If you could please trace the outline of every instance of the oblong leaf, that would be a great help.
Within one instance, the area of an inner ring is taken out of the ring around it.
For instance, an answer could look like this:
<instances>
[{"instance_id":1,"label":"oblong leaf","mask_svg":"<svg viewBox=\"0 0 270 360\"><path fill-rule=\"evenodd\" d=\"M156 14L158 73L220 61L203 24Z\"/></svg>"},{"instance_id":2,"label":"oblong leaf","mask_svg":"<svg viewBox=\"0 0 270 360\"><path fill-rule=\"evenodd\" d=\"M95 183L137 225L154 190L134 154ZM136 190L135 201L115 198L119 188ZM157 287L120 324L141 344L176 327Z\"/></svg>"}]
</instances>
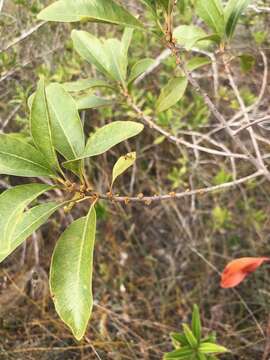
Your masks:
<instances>
[{"instance_id":1,"label":"oblong leaf","mask_svg":"<svg viewBox=\"0 0 270 360\"><path fill-rule=\"evenodd\" d=\"M229 350L222 346L212 343L208 343L204 342L206 343L201 343L198 350L202 353L205 354L209 354L222 353L229 352Z\"/></svg>"},{"instance_id":2,"label":"oblong leaf","mask_svg":"<svg viewBox=\"0 0 270 360\"><path fill-rule=\"evenodd\" d=\"M48 163L42 153L41 153L34 147L25 141L12 136L7 134L0 134L0 174L28 177L44 176L51 177L56 177L56 173L51 169Z\"/></svg>"},{"instance_id":3,"label":"oblong leaf","mask_svg":"<svg viewBox=\"0 0 270 360\"><path fill-rule=\"evenodd\" d=\"M48 21L71 22L77 22L82 20L86 20L94 22L102 22L126 26L142 28L142 24L137 19L121 6L116 3L112 0L75 0L60 0L55 2L51 5L44 9L39 14L37 18Z\"/></svg>"},{"instance_id":4,"label":"oblong leaf","mask_svg":"<svg viewBox=\"0 0 270 360\"><path fill-rule=\"evenodd\" d=\"M84 96L78 97L76 100L76 105L78 110L83 110L87 109L98 108L111 105L115 102L113 100L99 97L94 95L86 95Z\"/></svg>"},{"instance_id":5,"label":"oblong leaf","mask_svg":"<svg viewBox=\"0 0 270 360\"><path fill-rule=\"evenodd\" d=\"M136 152L130 152L125 155L120 157L115 164L113 168L112 176L112 180L111 187L112 187L117 177L118 177L122 174L130 167L135 163L136 159Z\"/></svg>"},{"instance_id":6,"label":"oblong leaf","mask_svg":"<svg viewBox=\"0 0 270 360\"><path fill-rule=\"evenodd\" d=\"M23 213L25 209L32 201L45 192L53 188L51 186L43 184L28 184L26 185L20 185L7 190L0 195L0 227L1 231L0 240L0 253L5 254L11 248L11 244L16 228L21 221L23 217Z\"/></svg>"},{"instance_id":7,"label":"oblong leaf","mask_svg":"<svg viewBox=\"0 0 270 360\"><path fill-rule=\"evenodd\" d=\"M82 79L72 82L67 82L63 84L64 89L69 92L79 92L94 88L104 88L102 87L108 88L112 88L112 86L107 82L103 80L99 79Z\"/></svg>"},{"instance_id":8,"label":"oblong leaf","mask_svg":"<svg viewBox=\"0 0 270 360\"><path fill-rule=\"evenodd\" d=\"M168 83L162 90L160 95L157 101L157 112L161 112L166 110L168 109L177 103L183 96L185 92L188 82L186 78L187 77L176 77L178 78L171 79Z\"/></svg>"},{"instance_id":9,"label":"oblong leaf","mask_svg":"<svg viewBox=\"0 0 270 360\"><path fill-rule=\"evenodd\" d=\"M235 29L240 17L247 7L251 1L252 0L229 0L226 6L225 10L226 32L226 36L230 39L233 35L235 31Z\"/></svg>"},{"instance_id":10,"label":"oblong leaf","mask_svg":"<svg viewBox=\"0 0 270 360\"><path fill-rule=\"evenodd\" d=\"M85 158L99 155L107 151L111 148L120 143L126 140L139 134L143 130L144 126L141 124L131 121L115 121L100 128L92 135L90 136L88 141L86 145L85 152L81 158ZM64 164L70 163L69 161Z\"/></svg>"},{"instance_id":11,"label":"oblong leaf","mask_svg":"<svg viewBox=\"0 0 270 360\"><path fill-rule=\"evenodd\" d=\"M187 324L183 324L183 328L184 332L186 338L189 343L190 346L195 349L197 347L198 343L197 339L196 338L191 330Z\"/></svg>"},{"instance_id":12,"label":"oblong leaf","mask_svg":"<svg viewBox=\"0 0 270 360\"><path fill-rule=\"evenodd\" d=\"M108 62L105 49L104 50L104 45L102 41L93 35L88 32L84 31L73 30L71 33L71 36L73 43L74 48L83 59L97 67L98 70L106 76L112 78L110 73L108 70Z\"/></svg>"},{"instance_id":13,"label":"oblong leaf","mask_svg":"<svg viewBox=\"0 0 270 360\"><path fill-rule=\"evenodd\" d=\"M46 96L45 87L45 82L43 77L38 84L37 90L34 96L31 106L30 118L30 122L31 134L33 139L36 146L40 151L46 158L50 165L54 167L55 169L59 169L59 166L53 143L51 127L51 123Z\"/></svg>"},{"instance_id":14,"label":"oblong leaf","mask_svg":"<svg viewBox=\"0 0 270 360\"><path fill-rule=\"evenodd\" d=\"M87 216L74 221L65 231L58 240L53 254L50 272L50 287L52 296L56 310L60 317L69 327L72 331L74 336L77 340L81 339L86 331L87 325L91 315L93 303L92 286L93 259L96 225L96 216L94 206L92 206Z\"/></svg>"},{"instance_id":15,"label":"oblong leaf","mask_svg":"<svg viewBox=\"0 0 270 360\"><path fill-rule=\"evenodd\" d=\"M220 35L224 35L225 29L225 25L224 12L221 1L219 0L197 0L196 5L196 10L198 14L205 22L209 27L213 29Z\"/></svg>"},{"instance_id":16,"label":"oblong leaf","mask_svg":"<svg viewBox=\"0 0 270 360\"><path fill-rule=\"evenodd\" d=\"M184 346L179 349L173 351L164 355L164 360L191 360L194 354L194 350L192 349L188 346Z\"/></svg>"},{"instance_id":17,"label":"oblong leaf","mask_svg":"<svg viewBox=\"0 0 270 360\"><path fill-rule=\"evenodd\" d=\"M193 309L192 318L192 332L196 338L198 342L200 341L201 337L201 323L199 309L197 305L194 305Z\"/></svg>"},{"instance_id":18,"label":"oblong leaf","mask_svg":"<svg viewBox=\"0 0 270 360\"><path fill-rule=\"evenodd\" d=\"M128 83L130 84L134 81L151 67L155 62L155 60L148 58L144 59L142 59L135 63L131 69L130 74L128 79Z\"/></svg>"},{"instance_id":19,"label":"oblong leaf","mask_svg":"<svg viewBox=\"0 0 270 360\"><path fill-rule=\"evenodd\" d=\"M50 116L52 125L52 133L54 145L58 152L68 160L74 159L82 154L85 146L84 135L82 125L75 102L70 94L66 92L63 86L57 83L53 83L46 87L46 91Z\"/></svg>"},{"instance_id":20,"label":"oblong leaf","mask_svg":"<svg viewBox=\"0 0 270 360\"><path fill-rule=\"evenodd\" d=\"M50 216L62 205L54 202L50 202L44 204L38 205L23 213L20 221L16 227L13 235L10 242L10 247L4 252L0 253L0 263L8 256L18 247L35 231L43 224L47 221Z\"/></svg>"},{"instance_id":21,"label":"oblong leaf","mask_svg":"<svg viewBox=\"0 0 270 360\"><path fill-rule=\"evenodd\" d=\"M139 134L143 130L144 126L141 124L131 121L116 121L106 125L98 129L89 139L87 143L84 155L87 157L99 155L107 151L114 146L126 140Z\"/></svg>"}]
</instances>

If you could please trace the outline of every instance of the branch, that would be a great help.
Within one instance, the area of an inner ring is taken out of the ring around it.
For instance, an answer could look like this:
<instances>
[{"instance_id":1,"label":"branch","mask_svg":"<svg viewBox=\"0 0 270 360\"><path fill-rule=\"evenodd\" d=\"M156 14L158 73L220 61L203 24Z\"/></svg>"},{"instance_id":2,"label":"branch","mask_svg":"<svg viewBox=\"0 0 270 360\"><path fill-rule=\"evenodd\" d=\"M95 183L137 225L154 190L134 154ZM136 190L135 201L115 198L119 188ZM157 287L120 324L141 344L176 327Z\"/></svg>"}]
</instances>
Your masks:
<instances>
[{"instance_id":1,"label":"branch","mask_svg":"<svg viewBox=\"0 0 270 360\"><path fill-rule=\"evenodd\" d=\"M196 195L201 195L221 190L225 189L239 185L263 175L263 171L258 171L250 175L233 181L222 184L209 187L192 190L188 189L183 192L179 193L174 193L172 192L168 194L164 195L145 196L142 194L140 194L136 197L121 196L117 196L112 194L98 194L94 193L91 195L79 200L78 202L81 202L85 200L90 199L96 198L113 202L123 203L127 204L131 202L136 203L144 203L149 206L153 202L158 202L166 200L170 200L179 199Z\"/></svg>"}]
</instances>

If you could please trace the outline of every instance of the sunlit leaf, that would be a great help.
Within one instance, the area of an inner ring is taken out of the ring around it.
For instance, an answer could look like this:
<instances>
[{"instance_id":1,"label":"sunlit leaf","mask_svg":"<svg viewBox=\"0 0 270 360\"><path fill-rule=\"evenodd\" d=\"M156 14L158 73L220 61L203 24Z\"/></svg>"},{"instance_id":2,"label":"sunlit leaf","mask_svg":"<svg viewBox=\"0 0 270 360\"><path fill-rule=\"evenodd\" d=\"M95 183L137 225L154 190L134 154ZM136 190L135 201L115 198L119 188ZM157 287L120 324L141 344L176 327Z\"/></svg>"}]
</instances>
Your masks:
<instances>
[{"instance_id":1,"label":"sunlit leaf","mask_svg":"<svg viewBox=\"0 0 270 360\"><path fill-rule=\"evenodd\" d=\"M197 305L194 305L193 309L192 318L192 332L197 340L199 342L201 338L201 325L199 309Z\"/></svg>"},{"instance_id":2,"label":"sunlit leaf","mask_svg":"<svg viewBox=\"0 0 270 360\"><path fill-rule=\"evenodd\" d=\"M78 110L83 110L87 109L98 108L111 105L115 102L114 101L110 99L103 98L93 95L83 95L85 96L78 97L76 100L76 105Z\"/></svg>"},{"instance_id":3,"label":"sunlit leaf","mask_svg":"<svg viewBox=\"0 0 270 360\"><path fill-rule=\"evenodd\" d=\"M40 151L46 158L49 164L57 170L59 169L59 166L53 143L51 127L51 119L50 119L47 101L45 89L45 83L43 77L38 84L37 90L33 98L31 106L31 113L30 120L31 134L33 139L36 146Z\"/></svg>"},{"instance_id":4,"label":"sunlit leaf","mask_svg":"<svg viewBox=\"0 0 270 360\"><path fill-rule=\"evenodd\" d=\"M87 90L94 88L112 88L112 86L107 82L103 80L99 79L82 79L72 82L67 82L63 84L64 89L69 92L79 92Z\"/></svg>"},{"instance_id":5,"label":"sunlit leaf","mask_svg":"<svg viewBox=\"0 0 270 360\"><path fill-rule=\"evenodd\" d=\"M93 257L96 227L96 216L94 207L92 206L87 216L74 221L65 231L58 240L53 254L50 273L50 287L52 296L55 306L57 312L61 318L69 327L72 331L76 339L79 340L84 336L92 311L93 302L92 287Z\"/></svg>"},{"instance_id":6,"label":"sunlit leaf","mask_svg":"<svg viewBox=\"0 0 270 360\"><path fill-rule=\"evenodd\" d=\"M202 353L207 354L222 353L229 352L229 350L222 346L212 343L208 343L204 342L206 343L201 343L199 347L199 351Z\"/></svg>"},{"instance_id":7,"label":"sunlit leaf","mask_svg":"<svg viewBox=\"0 0 270 360\"><path fill-rule=\"evenodd\" d=\"M48 21L71 22L76 22L84 20L95 22L101 22L133 27L142 28L142 24L137 19L121 6L112 0L75 0L59 0L44 9L39 14L37 18Z\"/></svg>"}]
</instances>

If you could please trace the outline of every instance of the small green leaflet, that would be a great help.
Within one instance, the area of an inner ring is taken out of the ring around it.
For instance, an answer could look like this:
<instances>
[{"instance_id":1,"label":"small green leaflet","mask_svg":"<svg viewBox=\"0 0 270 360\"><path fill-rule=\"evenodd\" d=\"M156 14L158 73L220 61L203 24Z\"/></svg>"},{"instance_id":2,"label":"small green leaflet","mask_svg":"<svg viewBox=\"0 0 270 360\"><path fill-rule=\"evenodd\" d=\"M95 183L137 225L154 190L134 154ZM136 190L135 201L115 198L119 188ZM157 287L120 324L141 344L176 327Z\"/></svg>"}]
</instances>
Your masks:
<instances>
[{"instance_id":1,"label":"small green leaflet","mask_svg":"<svg viewBox=\"0 0 270 360\"><path fill-rule=\"evenodd\" d=\"M0 195L0 227L1 231L0 242L0 254L6 254L10 250L12 246L11 244L14 238L14 233L17 227L23 219L23 213L26 207L34 200L39 196L45 192L53 188L53 187L48 185L42 184L28 184L26 185L20 185L7 190Z\"/></svg>"},{"instance_id":2,"label":"small green leaflet","mask_svg":"<svg viewBox=\"0 0 270 360\"><path fill-rule=\"evenodd\" d=\"M41 11L38 16L39 19L48 21L71 22L85 21L85 20L93 22L100 22L120 25L125 26L134 27L142 29L143 26L137 19L121 6L112 0L75 0L60 0L55 2Z\"/></svg>"},{"instance_id":3,"label":"small green leaflet","mask_svg":"<svg viewBox=\"0 0 270 360\"><path fill-rule=\"evenodd\" d=\"M143 130L144 126L141 124L131 121L115 121L100 128L92 135L89 138L88 142L87 142L85 151L82 157L78 158L80 159L99 155L107 151L114 146L126 140L139 134ZM71 162L67 162L63 164L67 164Z\"/></svg>"},{"instance_id":4,"label":"small green leaflet","mask_svg":"<svg viewBox=\"0 0 270 360\"><path fill-rule=\"evenodd\" d=\"M157 101L157 112L162 112L168 109L177 103L184 95L188 82L186 78L187 77L176 77L178 78L171 79L168 83L162 90L160 95Z\"/></svg>"},{"instance_id":5,"label":"small green leaflet","mask_svg":"<svg viewBox=\"0 0 270 360\"><path fill-rule=\"evenodd\" d=\"M56 173L51 169L48 163L42 153L30 144L23 140L7 134L0 134L0 174L12 175L16 176L29 177L45 176L50 177L57 177Z\"/></svg>"},{"instance_id":6,"label":"small green leaflet","mask_svg":"<svg viewBox=\"0 0 270 360\"><path fill-rule=\"evenodd\" d=\"M211 60L209 58L205 57L197 56L199 57L194 57L189 60L186 65L186 66L189 71L193 71L198 69L206 65L211 64Z\"/></svg>"},{"instance_id":7,"label":"small green leaflet","mask_svg":"<svg viewBox=\"0 0 270 360\"><path fill-rule=\"evenodd\" d=\"M52 259L50 273L50 289L56 310L60 317L69 327L77 340L81 340L85 333L92 311L93 304L92 285L93 261L93 257L96 227L96 215L94 206L91 206L88 215L75 221L66 229L57 242Z\"/></svg>"},{"instance_id":8,"label":"small green leaflet","mask_svg":"<svg viewBox=\"0 0 270 360\"><path fill-rule=\"evenodd\" d=\"M53 213L62 206L62 204L58 204L54 202L50 202L44 204L38 205L23 213L19 223L18 223L16 227L13 235L10 242L10 247L4 252L0 252L0 263L9 255L19 246L36 230L43 224L44 224Z\"/></svg>"},{"instance_id":9,"label":"small green leaflet","mask_svg":"<svg viewBox=\"0 0 270 360\"><path fill-rule=\"evenodd\" d=\"M183 328L185 336L189 344L192 348L196 349L197 345L198 347L198 342L193 333L187 324L183 324Z\"/></svg>"},{"instance_id":10,"label":"small green leaflet","mask_svg":"<svg viewBox=\"0 0 270 360\"><path fill-rule=\"evenodd\" d=\"M224 12L222 4L220 0L197 0L196 3L196 10L199 16L204 20L206 24L222 37L224 36L225 29L225 25Z\"/></svg>"},{"instance_id":11,"label":"small green leaflet","mask_svg":"<svg viewBox=\"0 0 270 360\"><path fill-rule=\"evenodd\" d=\"M136 152L130 152L132 153L128 153L125 155L120 157L115 164L113 168L112 176L112 180L111 187L111 189L113 185L117 177L118 177L122 174L130 167L135 163L136 159Z\"/></svg>"},{"instance_id":12,"label":"small green leaflet","mask_svg":"<svg viewBox=\"0 0 270 360\"><path fill-rule=\"evenodd\" d=\"M132 66L128 80L129 85L130 84L135 81L135 80L149 69L155 62L153 59L148 58L140 60L137 62Z\"/></svg>"},{"instance_id":13,"label":"small green leaflet","mask_svg":"<svg viewBox=\"0 0 270 360\"><path fill-rule=\"evenodd\" d=\"M231 39L235 31L235 29L240 17L247 7L250 4L251 0L229 0L227 4L225 9L225 13L226 29L225 28L226 35L228 39Z\"/></svg>"},{"instance_id":14,"label":"small green leaflet","mask_svg":"<svg viewBox=\"0 0 270 360\"><path fill-rule=\"evenodd\" d=\"M31 106L30 124L31 132L32 137L36 146L40 151L47 159L48 163L52 165L55 170L59 169L59 166L56 154L54 149L51 128L51 120L49 116L49 113L46 95L44 78L42 78L38 84L37 90L34 96Z\"/></svg>"}]
</instances>

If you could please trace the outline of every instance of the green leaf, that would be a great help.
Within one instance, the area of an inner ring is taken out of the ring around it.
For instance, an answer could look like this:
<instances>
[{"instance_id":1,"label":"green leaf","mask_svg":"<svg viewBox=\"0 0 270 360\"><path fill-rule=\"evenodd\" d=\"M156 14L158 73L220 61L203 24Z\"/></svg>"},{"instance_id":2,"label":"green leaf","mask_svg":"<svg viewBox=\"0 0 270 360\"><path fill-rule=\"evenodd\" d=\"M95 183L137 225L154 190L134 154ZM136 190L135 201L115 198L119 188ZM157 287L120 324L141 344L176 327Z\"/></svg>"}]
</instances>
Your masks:
<instances>
[{"instance_id":1,"label":"green leaf","mask_svg":"<svg viewBox=\"0 0 270 360\"><path fill-rule=\"evenodd\" d=\"M128 83L130 84L135 81L135 80L149 69L155 62L154 60L149 58L145 58L145 59L140 60L133 65L128 79Z\"/></svg>"},{"instance_id":2,"label":"green leaf","mask_svg":"<svg viewBox=\"0 0 270 360\"><path fill-rule=\"evenodd\" d=\"M229 350L222 346L212 343L201 343L198 350L202 353L205 354L222 353L229 352Z\"/></svg>"},{"instance_id":3,"label":"green leaf","mask_svg":"<svg viewBox=\"0 0 270 360\"><path fill-rule=\"evenodd\" d=\"M120 143L126 140L139 134L143 130L144 126L138 123L130 121L115 121L100 128L92 135L90 137L86 145L85 152L81 158L85 158L99 155L107 151L111 148Z\"/></svg>"},{"instance_id":4,"label":"green leaf","mask_svg":"<svg viewBox=\"0 0 270 360\"><path fill-rule=\"evenodd\" d=\"M194 350L187 346L185 346L164 355L164 360L191 360L193 355L194 355Z\"/></svg>"},{"instance_id":5,"label":"green leaf","mask_svg":"<svg viewBox=\"0 0 270 360\"><path fill-rule=\"evenodd\" d=\"M196 338L191 330L187 324L183 324L183 328L184 332L185 335L187 340L192 348L196 348L198 346L198 342Z\"/></svg>"},{"instance_id":6,"label":"green leaf","mask_svg":"<svg viewBox=\"0 0 270 360\"><path fill-rule=\"evenodd\" d=\"M209 58L205 57L199 57L194 57L186 63L188 71L193 71L198 69L206 65L211 64L211 60Z\"/></svg>"},{"instance_id":7,"label":"green leaf","mask_svg":"<svg viewBox=\"0 0 270 360\"><path fill-rule=\"evenodd\" d=\"M142 28L143 26L137 19L121 6L111 0L87 0L89 1L81 0L61 0L55 2L40 12L38 16L39 19L49 21L70 22L87 21L108 23L132 27Z\"/></svg>"},{"instance_id":8,"label":"green leaf","mask_svg":"<svg viewBox=\"0 0 270 360\"><path fill-rule=\"evenodd\" d=\"M117 177L118 177L122 174L130 167L135 163L136 159L136 152L130 152L132 153L128 153L125 155L120 157L115 164L113 168L112 176L112 180L111 187L111 189L113 185Z\"/></svg>"},{"instance_id":9,"label":"green leaf","mask_svg":"<svg viewBox=\"0 0 270 360\"><path fill-rule=\"evenodd\" d=\"M178 343L176 344L183 346L188 346L189 344L187 340L185 335L180 333L173 332L169 334L171 335L170 336L174 344Z\"/></svg>"},{"instance_id":10,"label":"green leaf","mask_svg":"<svg viewBox=\"0 0 270 360\"><path fill-rule=\"evenodd\" d=\"M177 103L183 96L185 92L188 82L186 78L187 77L176 77L178 78L171 79L168 83L162 90L160 95L157 101L157 112L161 112L166 110L168 109Z\"/></svg>"},{"instance_id":11,"label":"green leaf","mask_svg":"<svg viewBox=\"0 0 270 360\"><path fill-rule=\"evenodd\" d=\"M192 49L198 41L205 38L207 35L202 29L196 26L192 25L181 25L177 27L176 27L173 33L173 36L176 40L178 44L182 46L188 50ZM207 41L202 42L206 45L207 45Z\"/></svg>"},{"instance_id":12,"label":"green leaf","mask_svg":"<svg viewBox=\"0 0 270 360\"><path fill-rule=\"evenodd\" d=\"M58 204L54 202L47 203L36 206L25 212L23 214L20 221L16 227L13 235L10 242L10 247L4 252L0 252L0 263L9 255L19 246L36 230L43 224L48 220L48 218L63 204Z\"/></svg>"},{"instance_id":13,"label":"green leaf","mask_svg":"<svg viewBox=\"0 0 270 360\"><path fill-rule=\"evenodd\" d=\"M54 145L57 150L65 159L69 160L77 158L83 153L85 145L84 135L82 125L75 102L70 94L67 93L62 85L56 83L52 83L46 88L50 117L51 117L53 141Z\"/></svg>"},{"instance_id":14,"label":"green leaf","mask_svg":"<svg viewBox=\"0 0 270 360\"><path fill-rule=\"evenodd\" d=\"M123 59L123 69L124 77L126 78L127 73L128 61L128 53L130 45L132 40L134 29L132 28L125 28L122 38L121 43L121 52Z\"/></svg>"},{"instance_id":15,"label":"green leaf","mask_svg":"<svg viewBox=\"0 0 270 360\"><path fill-rule=\"evenodd\" d=\"M50 167L42 153L39 152L36 148L29 144L25 141L17 138L13 136L5 134L0 134L0 174L28 177L44 176L51 177L56 177L55 173Z\"/></svg>"},{"instance_id":16,"label":"green leaf","mask_svg":"<svg viewBox=\"0 0 270 360\"><path fill-rule=\"evenodd\" d=\"M63 84L64 89L69 92L79 92L87 90L94 88L112 88L112 86L107 82L103 80L97 79L82 79L72 82L67 82Z\"/></svg>"},{"instance_id":17,"label":"green leaf","mask_svg":"<svg viewBox=\"0 0 270 360\"><path fill-rule=\"evenodd\" d=\"M117 39L107 39L104 43L104 48L106 56L107 64L107 68L109 73L112 77L115 80L121 82L124 87L125 87L126 74L127 68L127 58L122 49L119 53L119 49L123 48L121 42Z\"/></svg>"},{"instance_id":18,"label":"green leaf","mask_svg":"<svg viewBox=\"0 0 270 360\"><path fill-rule=\"evenodd\" d=\"M240 17L247 7L250 4L251 0L229 0L226 6L225 10L225 14L226 30L225 30L227 38L231 39L235 31L235 29Z\"/></svg>"},{"instance_id":19,"label":"green leaf","mask_svg":"<svg viewBox=\"0 0 270 360\"><path fill-rule=\"evenodd\" d=\"M83 96L76 98L76 105L78 110L90 109L94 108L98 108L111 105L115 102L113 100L99 97L94 95L86 95L84 96Z\"/></svg>"},{"instance_id":20,"label":"green leaf","mask_svg":"<svg viewBox=\"0 0 270 360\"><path fill-rule=\"evenodd\" d=\"M0 227L1 231L0 242L0 254L6 254L10 250L12 246L11 244L14 239L14 234L17 227L23 219L23 213L25 209L32 201L45 192L53 188L52 187L44 184L28 184L26 185L20 185L7 190L0 195Z\"/></svg>"},{"instance_id":21,"label":"green leaf","mask_svg":"<svg viewBox=\"0 0 270 360\"><path fill-rule=\"evenodd\" d=\"M58 161L53 144L52 134L51 129L51 120L49 116L49 112L48 108L46 95L44 77L39 81L36 93L35 93L31 107L30 124L32 137L36 146L40 151L46 158L48 162L55 170L59 170L59 165Z\"/></svg>"},{"instance_id":22,"label":"green leaf","mask_svg":"<svg viewBox=\"0 0 270 360\"><path fill-rule=\"evenodd\" d=\"M201 336L201 325L199 309L197 305L194 305L193 309L192 320L192 332L197 340L199 342L200 342Z\"/></svg>"},{"instance_id":23,"label":"green leaf","mask_svg":"<svg viewBox=\"0 0 270 360\"><path fill-rule=\"evenodd\" d=\"M115 81L120 82L125 86L126 73L127 59L123 49L123 45L118 39L113 39L101 40L93 35L85 31L81 31L73 30L71 34L72 39L74 47L81 57L90 63L97 67L98 70L106 76Z\"/></svg>"},{"instance_id":24,"label":"green leaf","mask_svg":"<svg viewBox=\"0 0 270 360\"><path fill-rule=\"evenodd\" d=\"M93 35L88 32L84 31L73 30L71 33L71 36L73 43L74 48L83 59L97 67L98 70L106 76L111 78L111 74L108 72L107 65L107 61L105 49L102 41Z\"/></svg>"},{"instance_id":25,"label":"green leaf","mask_svg":"<svg viewBox=\"0 0 270 360\"><path fill-rule=\"evenodd\" d=\"M224 11L220 0L197 0L196 5L196 10L198 14L205 22L209 27L215 30L218 34L222 36L224 35L225 27Z\"/></svg>"},{"instance_id":26,"label":"green leaf","mask_svg":"<svg viewBox=\"0 0 270 360\"><path fill-rule=\"evenodd\" d=\"M96 215L94 206L92 206L87 216L74 221L65 231L58 240L53 254L50 273L50 287L52 296L56 310L62 320L69 326L77 340L81 340L85 333L92 311L93 302L92 287L93 257L96 227Z\"/></svg>"}]
</instances>

